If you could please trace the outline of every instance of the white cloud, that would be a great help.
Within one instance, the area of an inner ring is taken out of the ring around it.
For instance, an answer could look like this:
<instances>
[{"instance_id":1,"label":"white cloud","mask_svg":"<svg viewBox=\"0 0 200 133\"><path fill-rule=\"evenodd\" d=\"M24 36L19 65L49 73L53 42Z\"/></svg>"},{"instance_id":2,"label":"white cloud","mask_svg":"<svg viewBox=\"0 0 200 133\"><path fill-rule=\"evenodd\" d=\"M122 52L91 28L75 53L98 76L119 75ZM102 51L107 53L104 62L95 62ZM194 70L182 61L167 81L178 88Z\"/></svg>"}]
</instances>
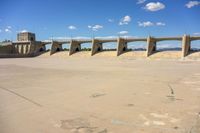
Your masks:
<instances>
[{"instance_id":1,"label":"white cloud","mask_svg":"<svg viewBox=\"0 0 200 133\"><path fill-rule=\"evenodd\" d=\"M137 3L138 4L142 4L146 2L148 0L138 0Z\"/></svg>"},{"instance_id":2,"label":"white cloud","mask_svg":"<svg viewBox=\"0 0 200 133\"><path fill-rule=\"evenodd\" d=\"M127 15L127 16L124 17L120 20L119 25L125 25L129 24L130 21L131 23L131 17Z\"/></svg>"},{"instance_id":3,"label":"white cloud","mask_svg":"<svg viewBox=\"0 0 200 133\"><path fill-rule=\"evenodd\" d=\"M112 23L113 21L114 23L114 19L108 19L108 22Z\"/></svg>"},{"instance_id":4,"label":"white cloud","mask_svg":"<svg viewBox=\"0 0 200 133\"><path fill-rule=\"evenodd\" d=\"M2 32L1 28L0 30L0 34Z\"/></svg>"},{"instance_id":5,"label":"white cloud","mask_svg":"<svg viewBox=\"0 0 200 133\"><path fill-rule=\"evenodd\" d=\"M152 22L148 21L144 22L138 22L139 27L147 27L154 26L154 24Z\"/></svg>"},{"instance_id":6,"label":"white cloud","mask_svg":"<svg viewBox=\"0 0 200 133\"><path fill-rule=\"evenodd\" d=\"M7 29L6 27L4 31L7 33L11 33L12 31L12 27L11 26L7 26Z\"/></svg>"},{"instance_id":7,"label":"white cloud","mask_svg":"<svg viewBox=\"0 0 200 133\"><path fill-rule=\"evenodd\" d=\"M138 26L140 27L144 27L157 26L165 26L166 24L162 22L158 22L154 23L150 21L147 21L143 22L138 22Z\"/></svg>"},{"instance_id":8,"label":"white cloud","mask_svg":"<svg viewBox=\"0 0 200 133\"><path fill-rule=\"evenodd\" d=\"M195 35L200 35L200 32L195 32L197 33L192 33Z\"/></svg>"},{"instance_id":9,"label":"white cloud","mask_svg":"<svg viewBox=\"0 0 200 133\"><path fill-rule=\"evenodd\" d=\"M28 32L28 31L24 29L25 30L20 31L20 33L23 33Z\"/></svg>"},{"instance_id":10,"label":"white cloud","mask_svg":"<svg viewBox=\"0 0 200 133\"><path fill-rule=\"evenodd\" d=\"M130 33L127 31L121 31L119 32L118 33L118 34L123 35Z\"/></svg>"},{"instance_id":11,"label":"white cloud","mask_svg":"<svg viewBox=\"0 0 200 133\"><path fill-rule=\"evenodd\" d=\"M200 1L189 1L185 6L188 8L192 8L192 7L200 5Z\"/></svg>"},{"instance_id":12,"label":"white cloud","mask_svg":"<svg viewBox=\"0 0 200 133\"><path fill-rule=\"evenodd\" d=\"M7 28L5 30L6 33L11 33L12 32L11 29Z\"/></svg>"},{"instance_id":13,"label":"white cloud","mask_svg":"<svg viewBox=\"0 0 200 133\"><path fill-rule=\"evenodd\" d=\"M75 26L71 25L72 26L68 26L68 29L72 30L76 30L77 28Z\"/></svg>"},{"instance_id":14,"label":"white cloud","mask_svg":"<svg viewBox=\"0 0 200 133\"><path fill-rule=\"evenodd\" d=\"M165 5L163 3L157 2L151 2L147 4L146 5L144 8L145 9L148 11L152 11L152 12L161 10L165 8Z\"/></svg>"},{"instance_id":15,"label":"white cloud","mask_svg":"<svg viewBox=\"0 0 200 133\"><path fill-rule=\"evenodd\" d=\"M101 25L93 25L95 26L88 25L88 28L94 31L97 31L103 28L103 26Z\"/></svg>"},{"instance_id":16,"label":"white cloud","mask_svg":"<svg viewBox=\"0 0 200 133\"><path fill-rule=\"evenodd\" d=\"M157 22L156 25L159 26L165 26L166 24L162 22Z\"/></svg>"}]
</instances>

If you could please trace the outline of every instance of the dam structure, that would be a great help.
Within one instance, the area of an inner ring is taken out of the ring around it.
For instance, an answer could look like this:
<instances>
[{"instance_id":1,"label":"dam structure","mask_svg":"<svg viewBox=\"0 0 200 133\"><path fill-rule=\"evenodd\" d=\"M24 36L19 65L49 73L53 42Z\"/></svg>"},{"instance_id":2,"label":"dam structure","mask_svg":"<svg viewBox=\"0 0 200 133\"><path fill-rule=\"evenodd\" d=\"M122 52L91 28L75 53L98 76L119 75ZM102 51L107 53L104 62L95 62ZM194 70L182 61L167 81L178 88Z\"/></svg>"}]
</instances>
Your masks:
<instances>
[{"instance_id":1,"label":"dam structure","mask_svg":"<svg viewBox=\"0 0 200 133\"><path fill-rule=\"evenodd\" d=\"M40 55L41 53L46 51L46 45L51 45L50 51L50 55L52 55L60 51L64 51L63 46L65 44L69 44L70 48L69 49L69 57L77 52L81 51L81 45L87 43L91 43L91 56L94 56L103 50L104 43L116 43L116 56L119 56L128 51L128 44L132 42L146 42L146 57L148 57L157 52L157 43L163 41L180 41L182 42L181 53L181 57L186 57L191 51L191 42L193 41L200 40L200 36L194 36L186 35L175 37L155 37L149 36L145 38L126 37L110 38L106 38L78 39L72 39L54 40L36 41L36 38L34 33L26 32L22 33L18 33L17 37L17 41L10 42L5 45L0 46L0 57L2 58L15 57L34 57Z\"/></svg>"}]
</instances>

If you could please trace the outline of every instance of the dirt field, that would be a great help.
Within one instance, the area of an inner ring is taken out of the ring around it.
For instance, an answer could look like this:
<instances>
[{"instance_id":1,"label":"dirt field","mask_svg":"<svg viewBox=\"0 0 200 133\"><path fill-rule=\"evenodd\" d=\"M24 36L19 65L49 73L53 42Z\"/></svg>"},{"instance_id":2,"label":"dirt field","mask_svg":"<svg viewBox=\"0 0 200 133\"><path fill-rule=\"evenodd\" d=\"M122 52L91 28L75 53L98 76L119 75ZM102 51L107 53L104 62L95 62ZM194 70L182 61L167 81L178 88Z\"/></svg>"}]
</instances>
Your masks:
<instances>
[{"instance_id":1,"label":"dirt field","mask_svg":"<svg viewBox=\"0 0 200 133\"><path fill-rule=\"evenodd\" d=\"M87 53L80 57L78 54L70 57L61 52L52 56L42 55L36 58L0 59L0 133L200 133L200 61L176 59L164 60L151 57L148 59L141 58L137 59L127 55L119 57L108 56L108 54L104 54L92 57Z\"/></svg>"}]
</instances>

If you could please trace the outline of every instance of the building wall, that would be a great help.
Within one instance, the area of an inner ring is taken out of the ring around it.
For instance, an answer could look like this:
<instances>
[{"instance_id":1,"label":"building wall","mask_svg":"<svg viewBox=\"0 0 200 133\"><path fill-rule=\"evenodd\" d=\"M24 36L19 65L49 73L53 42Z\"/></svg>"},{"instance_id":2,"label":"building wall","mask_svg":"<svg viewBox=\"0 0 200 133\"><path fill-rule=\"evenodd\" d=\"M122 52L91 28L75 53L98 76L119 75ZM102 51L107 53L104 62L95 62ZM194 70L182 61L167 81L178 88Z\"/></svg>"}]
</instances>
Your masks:
<instances>
[{"instance_id":1,"label":"building wall","mask_svg":"<svg viewBox=\"0 0 200 133\"><path fill-rule=\"evenodd\" d=\"M18 33L17 36L17 41L35 41L36 40L35 35L34 33L26 32L22 33Z\"/></svg>"}]
</instances>

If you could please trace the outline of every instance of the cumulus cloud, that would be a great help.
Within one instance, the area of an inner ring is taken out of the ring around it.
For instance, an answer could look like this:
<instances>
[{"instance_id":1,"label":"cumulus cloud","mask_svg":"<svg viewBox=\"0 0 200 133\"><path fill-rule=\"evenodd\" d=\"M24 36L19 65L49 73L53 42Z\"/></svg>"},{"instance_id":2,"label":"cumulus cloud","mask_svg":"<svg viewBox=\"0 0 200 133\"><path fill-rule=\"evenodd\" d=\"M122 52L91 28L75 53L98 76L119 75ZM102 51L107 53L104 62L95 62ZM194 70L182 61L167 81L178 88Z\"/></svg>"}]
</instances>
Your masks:
<instances>
[{"instance_id":1,"label":"cumulus cloud","mask_svg":"<svg viewBox=\"0 0 200 133\"><path fill-rule=\"evenodd\" d=\"M69 28L68 29L72 30L76 30L78 28L75 26L71 25L67 27Z\"/></svg>"},{"instance_id":2,"label":"cumulus cloud","mask_svg":"<svg viewBox=\"0 0 200 133\"><path fill-rule=\"evenodd\" d=\"M120 20L119 25L126 25L130 23L131 21L131 17L127 15L127 16L124 17Z\"/></svg>"},{"instance_id":3,"label":"cumulus cloud","mask_svg":"<svg viewBox=\"0 0 200 133\"><path fill-rule=\"evenodd\" d=\"M200 5L200 1L189 1L185 6L188 8L192 8L192 7Z\"/></svg>"},{"instance_id":4,"label":"cumulus cloud","mask_svg":"<svg viewBox=\"0 0 200 133\"><path fill-rule=\"evenodd\" d=\"M138 0L137 3L138 4L142 4L146 2L148 0Z\"/></svg>"},{"instance_id":5,"label":"cumulus cloud","mask_svg":"<svg viewBox=\"0 0 200 133\"><path fill-rule=\"evenodd\" d=\"M103 26L101 25L93 25L95 26L88 25L88 28L94 31L97 31L103 28Z\"/></svg>"},{"instance_id":6,"label":"cumulus cloud","mask_svg":"<svg viewBox=\"0 0 200 133\"><path fill-rule=\"evenodd\" d=\"M114 19L108 19L108 22L112 23L113 21L114 23Z\"/></svg>"},{"instance_id":7,"label":"cumulus cloud","mask_svg":"<svg viewBox=\"0 0 200 133\"><path fill-rule=\"evenodd\" d=\"M7 26L7 29L6 27L4 31L7 33L11 33L12 31L12 27L11 26Z\"/></svg>"},{"instance_id":8,"label":"cumulus cloud","mask_svg":"<svg viewBox=\"0 0 200 133\"><path fill-rule=\"evenodd\" d=\"M12 32L11 29L7 28L5 30L6 33L11 33Z\"/></svg>"},{"instance_id":9,"label":"cumulus cloud","mask_svg":"<svg viewBox=\"0 0 200 133\"><path fill-rule=\"evenodd\" d=\"M119 32L118 33L118 34L123 35L130 33L127 31L121 31Z\"/></svg>"},{"instance_id":10,"label":"cumulus cloud","mask_svg":"<svg viewBox=\"0 0 200 133\"><path fill-rule=\"evenodd\" d=\"M166 24L162 22L157 22L156 25L159 26L165 26Z\"/></svg>"},{"instance_id":11,"label":"cumulus cloud","mask_svg":"<svg viewBox=\"0 0 200 133\"><path fill-rule=\"evenodd\" d=\"M139 27L149 27L154 25L152 22L148 21L144 22L138 22Z\"/></svg>"},{"instance_id":12,"label":"cumulus cloud","mask_svg":"<svg viewBox=\"0 0 200 133\"><path fill-rule=\"evenodd\" d=\"M24 33L29 31L25 29L24 29L23 30L15 31L18 33Z\"/></svg>"},{"instance_id":13,"label":"cumulus cloud","mask_svg":"<svg viewBox=\"0 0 200 133\"><path fill-rule=\"evenodd\" d=\"M159 2L151 2L147 4L146 4L144 8L145 10L154 12L157 11L161 10L165 8L165 5L163 3Z\"/></svg>"},{"instance_id":14,"label":"cumulus cloud","mask_svg":"<svg viewBox=\"0 0 200 133\"><path fill-rule=\"evenodd\" d=\"M165 26L166 24L162 22L158 22L154 23L150 21L147 21L143 22L138 22L138 26L140 27L144 27L157 26Z\"/></svg>"}]
</instances>

